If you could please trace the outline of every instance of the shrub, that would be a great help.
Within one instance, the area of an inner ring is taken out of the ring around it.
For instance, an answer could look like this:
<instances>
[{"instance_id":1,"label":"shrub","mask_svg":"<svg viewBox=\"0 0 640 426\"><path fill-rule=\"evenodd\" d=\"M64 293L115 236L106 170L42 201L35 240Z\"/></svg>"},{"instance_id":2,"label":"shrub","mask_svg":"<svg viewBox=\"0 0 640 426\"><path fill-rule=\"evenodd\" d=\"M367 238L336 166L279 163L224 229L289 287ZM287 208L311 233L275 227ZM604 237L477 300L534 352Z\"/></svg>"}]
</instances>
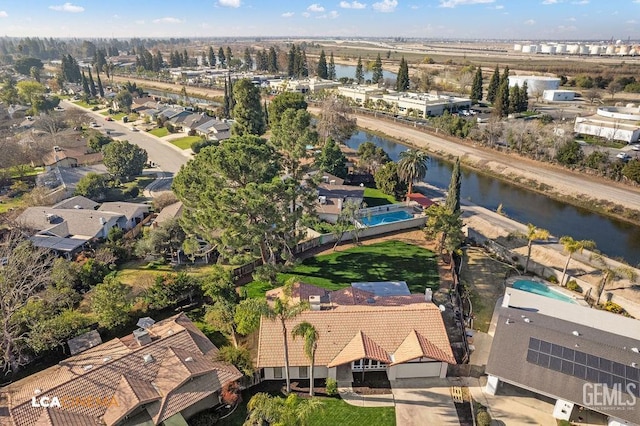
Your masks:
<instances>
[{"instance_id":1,"label":"shrub","mask_svg":"<svg viewBox=\"0 0 640 426\"><path fill-rule=\"evenodd\" d=\"M565 420L558 420L557 422L557 426L571 426L571 423L569 421Z\"/></svg>"},{"instance_id":2,"label":"shrub","mask_svg":"<svg viewBox=\"0 0 640 426\"><path fill-rule=\"evenodd\" d=\"M136 186L135 186L126 191L126 194L132 198L136 198L139 194L139 188Z\"/></svg>"},{"instance_id":3,"label":"shrub","mask_svg":"<svg viewBox=\"0 0 640 426\"><path fill-rule=\"evenodd\" d=\"M93 111L98 111L99 109L99 107L97 106L95 106L90 109Z\"/></svg>"},{"instance_id":4,"label":"shrub","mask_svg":"<svg viewBox=\"0 0 640 426\"><path fill-rule=\"evenodd\" d=\"M619 305L613 302L607 302L603 305L603 309L610 312L620 314L627 314L625 309Z\"/></svg>"},{"instance_id":5,"label":"shrub","mask_svg":"<svg viewBox=\"0 0 640 426\"><path fill-rule=\"evenodd\" d=\"M558 283L558 279L555 275L551 275L547 278L547 282L548 281L552 283L556 284Z\"/></svg>"},{"instance_id":6,"label":"shrub","mask_svg":"<svg viewBox=\"0 0 640 426\"><path fill-rule=\"evenodd\" d=\"M566 286L569 290L581 293L583 292L582 288L579 286L575 280L572 280L568 282Z\"/></svg>"},{"instance_id":7,"label":"shrub","mask_svg":"<svg viewBox=\"0 0 640 426\"><path fill-rule=\"evenodd\" d=\"M331 378L327 378L325 386L326 390L326 394L329 396L336 396L338 393L337 385L337 381L335 379Z\"/></svg>"},{"instance_id":8,"label":"shrub","mask_svg":"<svg viewBox=\"0 0 640 426\"><path fill-rule=\"evenodd\" d=\"M478 426L490 426L491 424L492 419L490 415L487 411L483 410L478 412L476 418L476 422Z\"/></svg>"},{"instance_id":9,"label":"shrub","mask_svg":"<svg viewBox=\"0 0 640 426\"><path fill-rule=\"evenodd\" d=\"M209 411L204 411L206 412L199 413L194 416L188 421L191 426L209 426L217 423L219 419L219 415L215 412Z\"/></svg>"}]
</instances>

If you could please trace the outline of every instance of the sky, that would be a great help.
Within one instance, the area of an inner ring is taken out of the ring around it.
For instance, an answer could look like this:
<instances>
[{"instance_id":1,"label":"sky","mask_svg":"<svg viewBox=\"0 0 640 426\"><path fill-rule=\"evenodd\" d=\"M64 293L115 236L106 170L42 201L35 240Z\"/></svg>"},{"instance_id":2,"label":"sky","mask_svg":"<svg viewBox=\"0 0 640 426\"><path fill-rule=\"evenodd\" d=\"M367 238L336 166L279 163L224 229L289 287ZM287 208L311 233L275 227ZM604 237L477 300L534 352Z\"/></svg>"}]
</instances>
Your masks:
<instances>
[{"instance_id":1,"label":"sky","mask_svg":"<svg viewBox=\"0 0 640 426\"><path fill-rule=\"evenodd\" d=\"M620 40L640 40L640 0L355 0L114 0L0 0L0 36L86 37L247 37L268 36L313 37L395 37L529 40Z\"/></svg>"}]
</instances>

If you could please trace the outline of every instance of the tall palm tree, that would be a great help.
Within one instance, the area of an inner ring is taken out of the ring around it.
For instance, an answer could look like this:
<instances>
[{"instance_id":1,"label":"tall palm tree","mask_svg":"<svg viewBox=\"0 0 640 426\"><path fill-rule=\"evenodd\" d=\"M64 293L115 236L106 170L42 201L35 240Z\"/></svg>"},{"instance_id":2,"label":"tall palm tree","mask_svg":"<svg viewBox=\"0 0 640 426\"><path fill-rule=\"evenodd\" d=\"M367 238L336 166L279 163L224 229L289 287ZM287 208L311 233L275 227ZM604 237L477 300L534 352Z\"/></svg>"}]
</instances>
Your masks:
<instances>
[{"instance_id":1,"label":"tall palm tree","mask_svg":"<svg viewBox=\"0 0 640 426\"><path fill-rule=\"evenodd\" d=\"M425 152L415 149L408 149L408 150L400 153L400 159L398 163L398 173L399 177L408 183L408 191L407 195L411 194L413 189L413 183L425 178L428 168L429 157Z\"/></svg>"},{"instance_id":2,"label":"tall palm tree","mask_svg":"<svg viewBox=\"0 0 640 426\"><path fill-rule=\"evenodd\" d=\"M548 230L536 227L536 226L528 222L527 226L527 230L524 235L527 240L527 257L525 265L524 272L526 274L528 270L529 263L531 255L532 247L533 242L537 240L541 240L545 241L549 239L550 234Z\"/></svg>"},{"instance_id":3,"label":"tall palm tree","mask_svg":"<svg viewBox=\"0 0 640 426\"><path fill-rule=\"evenodd\" d=\"M592 249L596 247L596 243L591 240L575 240L570 236L562 236L559 241L563 246L568 255L563 271L561 280L559 284L564 285L564 281L568 267L572 258L573 254L577 252L581 254L585 249Z\"/></svg>"},{"instance_id":4,"label":"tall palm tree","mask_svg":"<svg viewBox=\"0 0 640 426\"><path fill-rule=\"evenodd\" d=\"M593 256L593 260L595 260L602 275L602 278L597 290L596 305L600 303L601 296L607 286L616 279L627 279L633 283L637 280L637 275L634 269L628 266L623 265L616 267L612 267L603 256L597 254Z\"/></svg>"},{"instance_id":5,"label":"tall palm tree","mask_svg":"<svg viewBox=\"0 0 640 426\"><path fill-rule=\"evenodd\" d=\"M289 393L291 389L290 384L289 363L287 331L286 321L296 317L302 312L308 308L308 303L302 302L290 304L288 298L282 299L275 299L274 305L267 310L266 315L269 318L275 321L279 321L281 325L283 340L285 377L286 383L286 392Z\"/></svg>"},{"instance_id":6,"label":"tall palm tree","mask_svg":"<svg viewBox=\"0 0 640 426\"><path fill-rule=\"evenodd\" d=\"M309 375L310 379L310 390L309 392L310 396L314 396L314 374L315 354L317 347L317 342L319 338L319 334L314 326L310 322L304 321L295 326L292 331L293 338L300 337L304 338L304 350L305 354L310 361L310 371Z\"/></svg>"}]
</instances>

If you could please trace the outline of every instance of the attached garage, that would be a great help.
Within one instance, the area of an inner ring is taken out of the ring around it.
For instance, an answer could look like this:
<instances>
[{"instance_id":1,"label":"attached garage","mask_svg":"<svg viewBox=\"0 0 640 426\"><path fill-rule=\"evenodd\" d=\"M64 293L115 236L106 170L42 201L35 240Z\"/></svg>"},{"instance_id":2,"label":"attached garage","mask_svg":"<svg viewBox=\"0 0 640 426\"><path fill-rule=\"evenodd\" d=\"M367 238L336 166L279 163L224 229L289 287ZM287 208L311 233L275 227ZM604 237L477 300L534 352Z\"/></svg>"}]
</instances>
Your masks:
<instances>
[{"instance_id":1,"label":"attached garage","mask_svg":"<svg viewBox=\"0 0 640 426\"><path fill-rule=\"evenodd\" d=\"M390 366L388 372L388 376L389 380L405 378L430 377L446 377L447 365L448 364L436 361L429 362L412 362Z\"/></svg>"}]
</instances>

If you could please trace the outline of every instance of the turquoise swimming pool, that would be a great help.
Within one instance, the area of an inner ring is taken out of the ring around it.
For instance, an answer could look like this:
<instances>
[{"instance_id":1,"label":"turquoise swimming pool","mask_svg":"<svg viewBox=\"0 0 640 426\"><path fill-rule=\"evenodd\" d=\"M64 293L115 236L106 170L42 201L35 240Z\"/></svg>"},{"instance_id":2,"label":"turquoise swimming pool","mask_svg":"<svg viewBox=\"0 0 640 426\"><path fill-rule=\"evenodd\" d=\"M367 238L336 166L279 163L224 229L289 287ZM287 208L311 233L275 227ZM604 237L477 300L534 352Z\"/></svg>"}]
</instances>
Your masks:
<instances>
[{"instance_id":1,"label":"turquoise swimming pool","mask_svg":"<svg viewBox=\"0 0 640 426\"><path fill-rule=\"evenodd\" d=\"M564 302L576 304L576 301L572 298L559 292L552 289L548 286L542 283L536 281L526 280L518 280L513 283L513 287L517 289L529 292L546 297L562 301Z\"/></svg>"},{"instance_id":2,"label":"turquoise swimming pool","mask_svg":"<svg viewBox=\"0 0 640 426\"><path fill-rule=\"evenodd\" d=\"M413 218L413 215L404 210L396 210L398 211L387 212L379 214L369 216L365 216L359 219L360 223L365 226L375 226L409 219Z\"/></svg>"}]
</instances>

